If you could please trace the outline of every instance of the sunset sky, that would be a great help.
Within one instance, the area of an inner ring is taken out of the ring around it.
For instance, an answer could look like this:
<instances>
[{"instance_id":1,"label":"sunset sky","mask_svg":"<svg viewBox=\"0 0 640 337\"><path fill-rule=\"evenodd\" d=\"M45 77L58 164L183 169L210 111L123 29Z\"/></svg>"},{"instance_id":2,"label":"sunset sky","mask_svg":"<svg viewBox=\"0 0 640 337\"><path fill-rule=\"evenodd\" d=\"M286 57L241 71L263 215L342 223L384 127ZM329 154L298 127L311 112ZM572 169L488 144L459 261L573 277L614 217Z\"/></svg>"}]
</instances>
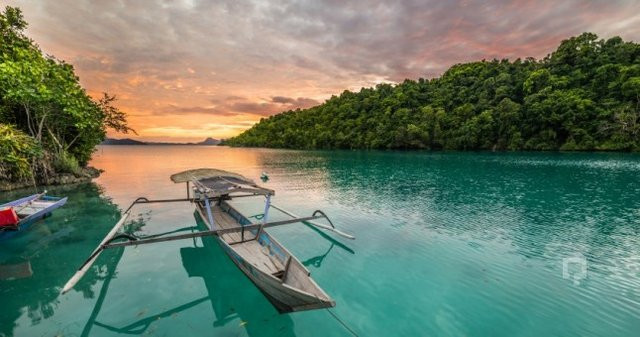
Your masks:
<instances>
[{"instance_id":1,"label":"sunset sky","mask_svg":"<svg viewBox=\"0 0 640 337\"><path fill-rule=\"evenodd\" d=\"M73 64L83 84L93 96L104 90L119 97L118 106L129 115L130 124L139 134L136 139L172 141L198 141L207 137L224 138L236 135L263 117L286 110L313 106L346 89L353 90L383 82L399 82L406 78L435 77L455 63L494 58L543 57L555 48L562 39L590 30L604 38L617 35L626 40L640 41L640 1L589 1L579 0L547 1L352 1L243 1L155 0L143 1L105 0L19 0L6 3L21 8L29 25L27 33L46 52Z\"/></svg>"}]
</instances>

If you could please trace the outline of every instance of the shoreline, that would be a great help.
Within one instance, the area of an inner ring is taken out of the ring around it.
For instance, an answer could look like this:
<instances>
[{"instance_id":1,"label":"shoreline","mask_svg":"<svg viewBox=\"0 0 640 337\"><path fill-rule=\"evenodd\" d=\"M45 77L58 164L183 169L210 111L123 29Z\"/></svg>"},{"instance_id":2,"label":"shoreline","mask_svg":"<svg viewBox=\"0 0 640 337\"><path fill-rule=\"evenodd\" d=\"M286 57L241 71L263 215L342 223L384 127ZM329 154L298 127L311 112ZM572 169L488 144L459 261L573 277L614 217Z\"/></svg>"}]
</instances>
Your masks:
<instances>
[{"instance_id":1,"label":"shoreline","mask_svg":"<svg viewBox=\"0 0 640 337\"><path fill-rule=\"evenodd\" d=\"M67 185L90 182L95 178L99 177L103 170L88 166L89 167L82 168L78 174L67 173L63 173L44 179L41 178L36 181L35 187L42 186L63 185ZM26 188L34 187L33 181L14 181L0 180L0 191L5 192Z\"/></svg>"}]
</instances>

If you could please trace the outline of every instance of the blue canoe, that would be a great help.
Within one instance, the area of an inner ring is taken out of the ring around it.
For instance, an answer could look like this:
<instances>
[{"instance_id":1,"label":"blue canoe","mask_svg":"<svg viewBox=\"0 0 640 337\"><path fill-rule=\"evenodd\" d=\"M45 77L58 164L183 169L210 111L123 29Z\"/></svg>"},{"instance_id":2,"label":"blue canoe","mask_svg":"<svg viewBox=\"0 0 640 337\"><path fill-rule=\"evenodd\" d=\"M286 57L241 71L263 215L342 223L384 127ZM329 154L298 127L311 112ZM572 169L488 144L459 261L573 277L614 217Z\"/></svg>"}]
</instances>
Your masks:
<instances>
[{"instance_id":1,"label":"blue canoe","mask_svg":"<svg viewBox=\"0 0 640 337\"><path fill-rule=\"evenodd\" d=\"M0 205L0 209L13 207L20 219L16 229L12 229L8 228L0 229L0 241L8 239L25 231L34 223L50 215L52 211L60 207L66 203L67 197L62 198L44 195L46 193L36 194L7 203Z\"/></svg>"}]
</instances>

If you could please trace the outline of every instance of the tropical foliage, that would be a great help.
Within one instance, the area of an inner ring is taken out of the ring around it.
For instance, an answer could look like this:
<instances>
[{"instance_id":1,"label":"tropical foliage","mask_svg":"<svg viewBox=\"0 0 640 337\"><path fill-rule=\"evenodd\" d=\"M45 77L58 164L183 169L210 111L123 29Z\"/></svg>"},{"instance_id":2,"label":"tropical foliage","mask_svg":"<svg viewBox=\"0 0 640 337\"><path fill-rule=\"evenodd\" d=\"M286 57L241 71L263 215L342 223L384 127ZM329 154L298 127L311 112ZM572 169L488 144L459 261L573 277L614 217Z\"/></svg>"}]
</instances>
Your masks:
<instances>
[{"instance_id":1,"label":"tropical foliage","mask_svg":"<svg viewBox=\"0 0 640 337\"><path fill-rule=\"evenodd\" d=\"M101 99L94 100L80 84L72 65L43 53L35 43L23 33L27 25L19 9L7 6L0 14L0 154L0 179L11 180L33 178L33 175L46 175L62 171L75 173L79 167L87 165L95 146L105 138L107 128L112 128L125 133L132 130L127 127L125 114L113 106L114 97L105 93Z\"/></svg>"},{"instance_id":2,"label":"tropical foliage","mask_svg":"<svg viewBox=\"0 0 640 337\"><path fill-rule=\"evenodd\" d=\"M7 177L13 180L19 180L31 177L31 162L42 155L41 148L36 144L35 140L31 137L9 125L0 124L0 177Z\"/></svg>"},{"instance_id":3,"label":"tropical foliage","mask_svg":"<svg viewBox=\"0 0 640 337\"><path fill-rule=\"evenodd\" d=\"M617 150L624 151L640 149L640 44L624 41L617 36L603 41L591 32L562 41L555 52L542 59L493 60L454 65L440 77L432 79L406 80L398 85L380 84L373 88L364 88L357 92L346 91L313 108L286 112L264 119L245 132L224 142L234 146L255 146L310 149L395 149L412 148L416 149L507 150Z\"/></svg>"}]
</instances>

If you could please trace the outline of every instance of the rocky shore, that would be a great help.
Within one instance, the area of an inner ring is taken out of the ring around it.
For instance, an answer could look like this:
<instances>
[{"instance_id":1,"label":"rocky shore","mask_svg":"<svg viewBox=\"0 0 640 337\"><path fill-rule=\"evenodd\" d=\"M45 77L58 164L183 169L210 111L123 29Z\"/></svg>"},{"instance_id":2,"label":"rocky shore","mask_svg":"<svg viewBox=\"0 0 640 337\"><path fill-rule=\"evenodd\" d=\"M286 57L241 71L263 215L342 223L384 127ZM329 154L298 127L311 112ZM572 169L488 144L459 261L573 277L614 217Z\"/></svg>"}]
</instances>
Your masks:
<instances>
[{"instance_id":1,"label":"rocky shore","mask_svg":"<svg viewBox=\"0 0 640 337\"><path fill-rule=\"evenodd\" d=\"M36 182L37 185L63 185L89 182L93 179L98 177L103 171L92 167L87 167L81 169L77 174L65 173L59 174L45 178L39 179ZM18 189L32 187L34 182L26 181L12 181L0 180L0 191L8 191Z\"/></svg>"}]
</instances>

